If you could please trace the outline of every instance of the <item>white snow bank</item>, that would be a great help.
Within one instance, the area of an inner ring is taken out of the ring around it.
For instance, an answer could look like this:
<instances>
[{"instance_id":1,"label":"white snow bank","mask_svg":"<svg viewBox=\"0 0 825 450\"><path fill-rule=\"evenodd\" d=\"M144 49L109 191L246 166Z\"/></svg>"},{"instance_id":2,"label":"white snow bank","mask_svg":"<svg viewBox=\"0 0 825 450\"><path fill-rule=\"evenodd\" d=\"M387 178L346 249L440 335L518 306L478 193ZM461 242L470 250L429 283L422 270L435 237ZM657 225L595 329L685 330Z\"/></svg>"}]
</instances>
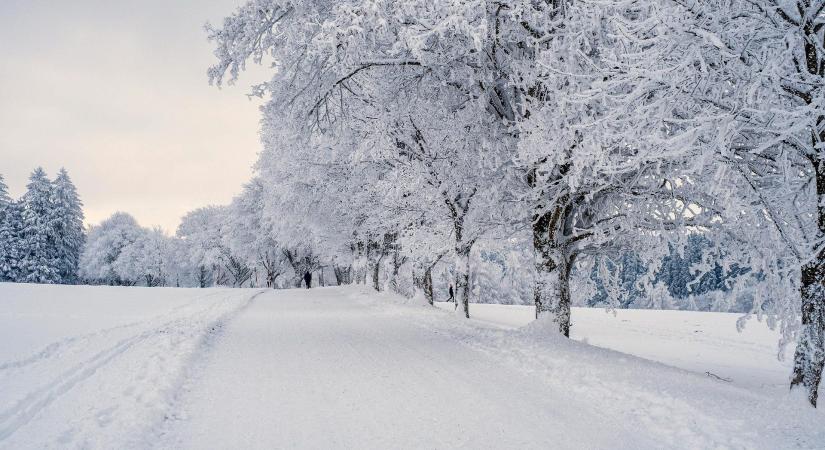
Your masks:
<instances>
[{"instance_id":1,"label":"white snow bank","mask_svg":"<svg viewBox=\"0 0 825 450\"><path fill-rule=\"evenodd\" d=\"M777 357L778 331L769 329L765 323L752 319L741 333L737 331L736 322L743 315L734 313L702 312L666 310L617 310L613 312L598 308L572 308L572 339L663 363L711 377L717 376L738 385L767 389L787 390L789 376L791 372L793 347L786 349L787 358L780 361ZM535 320L534 306L487 304L470 304L471 318L509 329L522 327ZM454 308L453 303L438 303L437 307L450 311Z\"/></svg>"}]
</instances>

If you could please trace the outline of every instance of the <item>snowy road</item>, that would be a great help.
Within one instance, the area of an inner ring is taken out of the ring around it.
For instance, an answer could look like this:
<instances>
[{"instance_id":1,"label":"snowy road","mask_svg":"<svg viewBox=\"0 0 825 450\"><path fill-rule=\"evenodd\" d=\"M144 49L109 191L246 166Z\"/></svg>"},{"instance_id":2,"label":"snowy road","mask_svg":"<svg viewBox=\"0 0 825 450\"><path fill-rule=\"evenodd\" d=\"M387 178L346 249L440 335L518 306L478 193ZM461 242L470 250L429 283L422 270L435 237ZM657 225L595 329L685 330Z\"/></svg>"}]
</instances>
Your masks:
<instances>
[{"instance_id":1,"label":"snowy road","mask_svg":"<svg viewBox=\"0 0 825 450\"><path fill-rule=\"evenodd\" d=\"M825 443L824 415L804 414L789 428L793 415L753 393L647 361L575 343L485 328L483 324L467 323L442 312L389 304L358 288L275 291L260 296L228 325L212 350L183 391L173 417L160 432L160 448L734 448L777 448L778 443L814 449ZM775 421L773 413L790 416ZM773 435L765 439L757 429Z\"/></svg>"},{"instance_id":2,"label":"snowy road","mask_svg":"<svg viewBox=\"0 0 825 450\"><path fill-rule=\"evenodd\" d=\"M401 298L360 286L305 290L113 288L0 284L0 449L81 448L225 449L230 448L623 448L825 448L825 414L782 391L726 383L704 375L558 337L547 324L535 323L522 329L510 330L425 306L405 304Z\"/></svg>"},{"instance_id":3,"label":"snowy road","mask_svg":"<svg viewBox=\"0 0 825 450\"><path fill-rule=\"evenodd\" d=\"M224 335L206 363L201 376L192 383L182 406L183 420L171 429L164 445L170 448L272 448L289 447L312 448L564 448L655 447L654 442L636 434L627 426L592 409L567 407L572 399L559 393L536 393L529 377L487 354L468 348L436 330L417 326L396 311L377 308L342 295L335 289L315 289L307 291L280 291L261 296L226 328ZM591 426L599 422L598 433Z\"/></svg>"}]
</instances>

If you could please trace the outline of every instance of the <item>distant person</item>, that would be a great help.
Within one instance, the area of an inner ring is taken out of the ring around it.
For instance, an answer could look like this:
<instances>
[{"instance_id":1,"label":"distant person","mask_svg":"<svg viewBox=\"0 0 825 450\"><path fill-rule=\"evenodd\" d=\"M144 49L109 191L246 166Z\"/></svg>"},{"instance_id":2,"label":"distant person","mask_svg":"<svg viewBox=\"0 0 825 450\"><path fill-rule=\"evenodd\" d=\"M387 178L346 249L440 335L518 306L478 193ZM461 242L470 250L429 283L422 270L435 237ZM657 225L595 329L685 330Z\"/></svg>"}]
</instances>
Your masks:
<instances>
[{"instance_id":1,"label":"distant person","mask_svg":"<svg viewBox=\"0 0 825 450\"><path fill-rule=\"evenodd\" d=\"M308 289L311 287L311 283L312 277L310 272L305 272L305 274L303 278L307 289Z\"/></svg>"},{"instance_id":2,"label":"distant person","mask_svg":"<svg viewBox=\"0 0 825 450\"><path fill-rule=\"evenodd\" d=\"M448 302L455 302L453 287L451 283L449 286L449 297Z\"/></svg>"}]
</instances>

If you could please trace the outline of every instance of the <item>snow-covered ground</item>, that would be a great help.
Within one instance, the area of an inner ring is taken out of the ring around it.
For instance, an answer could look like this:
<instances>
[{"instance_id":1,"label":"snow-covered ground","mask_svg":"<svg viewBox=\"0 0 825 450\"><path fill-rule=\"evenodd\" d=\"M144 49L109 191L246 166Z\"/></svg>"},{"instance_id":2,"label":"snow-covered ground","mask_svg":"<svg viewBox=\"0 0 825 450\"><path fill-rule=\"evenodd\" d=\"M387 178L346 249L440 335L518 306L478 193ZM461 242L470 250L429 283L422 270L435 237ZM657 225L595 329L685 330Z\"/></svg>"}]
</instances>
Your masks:
<instances>
[{"instance_id":1,"label":"snow-covered ground","mask_svg":"<svg viewBox=\"0 0 825 450\"><path fill-rule=\"evenodd\" d=\"M704 313L620 311L616 317L595 309L574 311L574 336L626 354L556 337L543 322L512 330L532 316L528 308L475 305L471 312L482 320L465 321L438 309L405 304L396 297L359 287L272 291L257 290L70 287L0 284L0 448L687 448L825 448L825 415L777 387L787 376L786 366L774 362L775 335L755 326L739 336L732 327L735 316ZM730 383L705 375L706 370L733 379Z\"/></svg>"},{"instance_id":2,"label":"snow-covered ground","mask_svg":"<svg viewBox=\"0 0 825 450\"><path fill-rule=\"evenodd\" d=\"M186 368L203 353L205 338L211 328L218 326L247 304L260 290L85 287L12 284L0 284L0 448L117 448L130 443L143 443L145 429L164 417L186 375Z\"/></svg>"},{"instance_id":3,"label":"snow-covered ground","mask_svg":"<svg viewBox=\"0 0 825 450\"><path fill-rule=\"evenodd\" d=\"M786 347L782 361L778 357L779 332L768 328L765 322L751 318L741 332L737 331L736 322L743 314L687 311L639 310L621 310L609 311L597 308L573 308L571 335L574 339L598 346L661 362L708 376L716 375L733 383L758 388L787 389L792 366L793 346ZM510 329L522 327L535 320L535 310L533 306L486 304L470 304L472 318ZM437 303L438 307L450 311L454 310L454 303Z\"/></svg>"}]
</instances>

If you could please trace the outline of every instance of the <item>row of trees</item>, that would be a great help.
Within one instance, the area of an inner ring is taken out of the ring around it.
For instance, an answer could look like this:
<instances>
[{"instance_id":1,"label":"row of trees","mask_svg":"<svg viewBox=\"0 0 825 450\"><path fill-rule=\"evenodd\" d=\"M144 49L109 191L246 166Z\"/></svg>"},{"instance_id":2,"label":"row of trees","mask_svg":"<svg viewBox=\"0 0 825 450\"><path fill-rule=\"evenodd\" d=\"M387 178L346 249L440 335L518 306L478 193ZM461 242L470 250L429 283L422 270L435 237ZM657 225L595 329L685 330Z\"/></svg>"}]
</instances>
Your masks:
<instances>
[{"instance_id":1,"label":"row of trees","mask_svg":"<svg viewBox=\"0 0 825 450\"><path fill-rule=\"evenodd\" d=\"M694 234L709 242L691 267L693 277L719 270L729 296L749 295L751 311L780 325L784 343L796 339L792 387L802 387L815 405L825 357L825 46L825 0L662 0L526 0L500 1L408 0L251 0L209 31L218 61L208 72L212 83L233 82L249 61L273 63L273 77L253 89L266 98L261 129L264 148L258 160L256 177L234 203L251 214L229 214L225 221L247 231L229 241L247 243L261 261L270 250L297 247L363 282L369 273L376 288L416 286L432 299L433 271L446 264L455 283L460 313L467 317L473 267L486 247L529 248L532 261L516 290L531 291L537 314L567 337L575 285L594 271L610 277L630 251L648 270L633 282L649 296L656 295L656 274L674 249L680 255Z\"/></svg>"},{"instance_id":2,"label":"row of trees","mask_svg":"<svg viewBox=\"0 0 825 450\"><path fill-rule=\"evenodd\" d=\"M336 284L348 281L342 272L322 266L318 257L302 246L282 247L258 240L260 233L255 224L237 222L251 219L239 205L240 198L230 206L201 208L185 215L175 236L168 236L162 229L141 227L130 214L118 212L97 225L90 227L86 245L80 259L80 273L84 282L94 284L155 287L160 286L195 287L225 286L238 287L269 287L278 288L299 286L305 273L318 274L315 285L324 285L334 280L326 280L325 275L334 275Z\"/></svg>"},{"instance_id":3,"label":"row of trees","mask_svg":"<svg viewBox=\"0 0 825 450\"><path fill-rule=\"evenodd\" d=\"M10 198L7 186L0 174L0 281L72 284L78 282L78 262L85 240L82 206L75 187L64 168L52 182L41 167L32 172L25 194L18 200Z\"/></svg>"}]
</instances>

